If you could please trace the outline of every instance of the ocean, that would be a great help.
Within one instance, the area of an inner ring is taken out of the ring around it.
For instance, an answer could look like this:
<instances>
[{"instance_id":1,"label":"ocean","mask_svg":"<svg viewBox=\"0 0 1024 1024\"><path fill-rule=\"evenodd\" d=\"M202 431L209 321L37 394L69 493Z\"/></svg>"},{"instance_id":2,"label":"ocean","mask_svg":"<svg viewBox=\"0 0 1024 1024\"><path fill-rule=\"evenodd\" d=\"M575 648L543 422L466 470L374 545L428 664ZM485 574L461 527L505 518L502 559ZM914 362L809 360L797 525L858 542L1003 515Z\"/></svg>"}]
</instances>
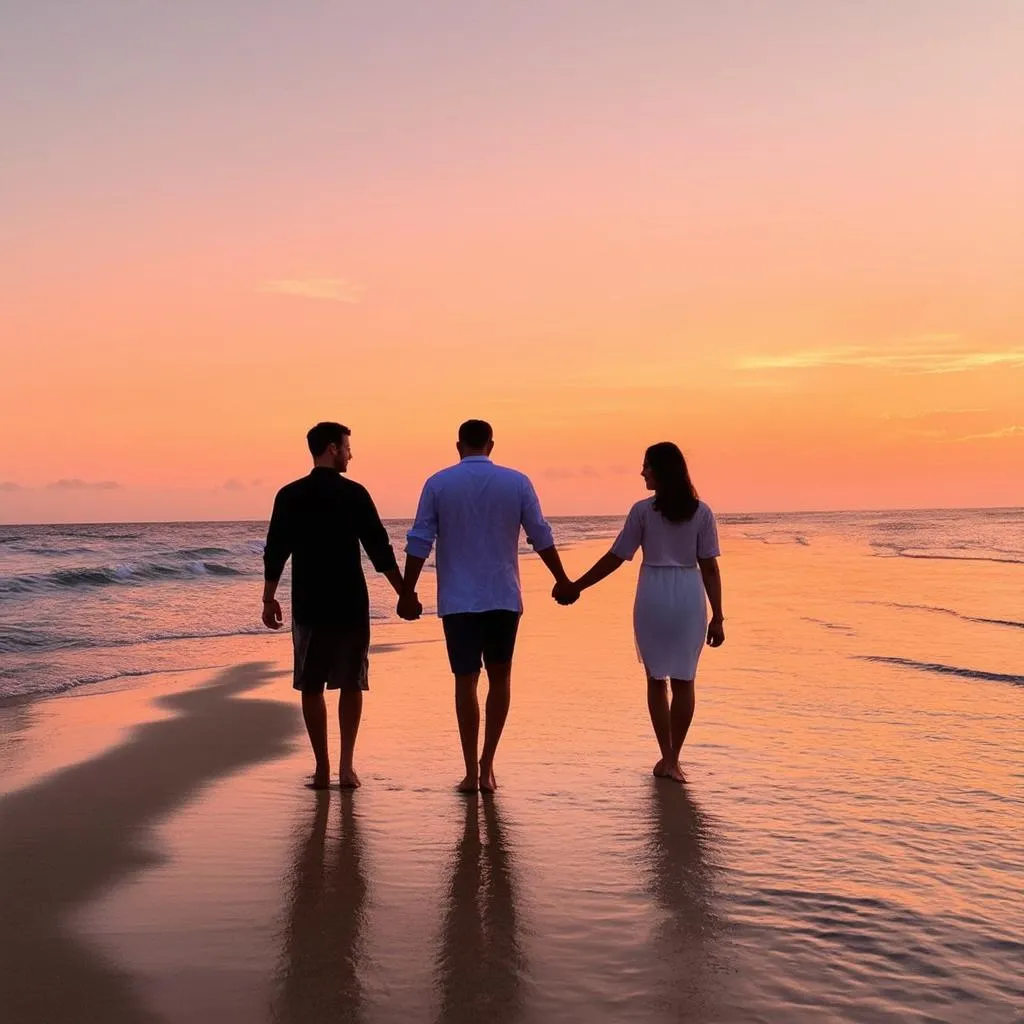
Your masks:
<instances>
[{"instance_id":1,"label":"ocean","mask_svg":"<svg viewBox=\"0 0 1024 1024\"><path fill-rule=\"evenodd\" d=\"M1024 1014L1024 509L721 516L727 643L701 658L694 723L683 750L684 787L651 778L656 753L629 625L635 562L563 610L549 600L550 579L534 555L523 556L525 604L495 799L467 801L452 791L462 774L448 672L437 619L397 622L387 585L370 573L375 645L357 760L364 787L315 799L302 785L310 761L288 676L290 638L259 626L263 523L2 527L0 542L0 867L30 929L0 915L0 944L22 956L34 1000L58 999L49 964L78 963L82 987L133 1009L112 1019L467 1022L892 1021L1013 1022ZM554 520L569 574L583 573L620 526L617 517ZM420 590L429 613L434 586L428 573ZM388 524L397 549L408 524Z\"/></svg>"},{"instance_id":2,"label":"ocean","mask_svg":"<svg viewBox=\"0 0 1024 1024\"><path fill-rule=\"evenodd\" d=\"M0 699L52 694L89 684L165 671L222 665L238 654L240 637L255 658L263 645L278 641L259 623L261 560L266 524L257 521L148 524L0 526ZM859 547L865 572L880 559L949 560L964 564L1024 566L1024 513L1020 510L898 512L725 515L720 520L726 532L769 545L815 546L838 540ZM898 633L919 624L923 633L957 621L975 626L980 638L993 626L1024 630L1024 597L1010 592L1006 604L981 617L957 608L956 595L936 606L890 601L878 595ZM615 517L577 517L553 520L557 542L564 549L588 540L614 537L621 521ZM374 620L396 622L391 587L367 565ZM390 521L387 526L400 561L408 521ZM985 667L965 664L948 670L985 678ZM834 617L834 609L820 608L814 613L824 622ZM279 591L287 607L288 569ZM930 628L916 613L931 612Z\"/></svg>"}]
</instances>

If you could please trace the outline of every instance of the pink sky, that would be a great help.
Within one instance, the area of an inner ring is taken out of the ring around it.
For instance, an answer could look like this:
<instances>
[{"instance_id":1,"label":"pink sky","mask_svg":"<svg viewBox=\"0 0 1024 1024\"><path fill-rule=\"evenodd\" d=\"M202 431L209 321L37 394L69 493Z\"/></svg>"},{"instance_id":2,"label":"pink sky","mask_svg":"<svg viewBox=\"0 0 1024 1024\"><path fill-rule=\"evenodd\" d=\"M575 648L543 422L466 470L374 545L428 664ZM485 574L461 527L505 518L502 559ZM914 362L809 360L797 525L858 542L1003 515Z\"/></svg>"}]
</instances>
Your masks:
<instances>
[{"instance_id":1,"label":"pink sky","mask_svg":"<svg viewBox=\"0 0 1024 1024\"><path fill-rule=\"evenodd\" d=\"M385 515L411 515L423 476L449 461L459 420L483 415L496 425L499 458L533 474L549 513L619 512L639 495L638 467L646 444L672 438L688 453L700 491L720 510L1024 504L1024 6L1006 2L560 3L556 5L380 3L67 5L41 1L5 15L0 114L5 139L0 171L0 323L5 369L0 381L0 521L264 517L276 486L306 470L303 432L319 418L340 419L354 429L353 476L369 485Z\"/></svg>"}]
</instances>

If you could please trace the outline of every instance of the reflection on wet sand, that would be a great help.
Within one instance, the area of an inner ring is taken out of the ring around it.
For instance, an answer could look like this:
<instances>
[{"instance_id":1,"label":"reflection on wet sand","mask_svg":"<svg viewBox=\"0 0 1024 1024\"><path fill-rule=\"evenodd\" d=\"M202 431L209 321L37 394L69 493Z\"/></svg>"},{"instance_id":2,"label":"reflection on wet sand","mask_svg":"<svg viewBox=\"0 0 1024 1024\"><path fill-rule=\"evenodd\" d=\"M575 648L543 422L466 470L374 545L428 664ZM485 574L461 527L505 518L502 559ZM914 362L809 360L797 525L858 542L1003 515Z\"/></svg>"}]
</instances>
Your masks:
<instances>
[{"instance_id":1,"label":"reflection on wet sand","mask_svg":"<svg viewBox=\"0 0 1024 1024\"><path fill-rule=\"evenodd\" d=\"M474 798L465 800L464 831L457 845L449 875L437 968L440 993L439 1024L450 1024L515 1021L520 1015L522 1007L521 979L525 968L519 932L518 898L514 869L495 799L486 796L480 801ZM482 808L483 837L479 829Z\"/></svg>"},{"instance_id":2,"label":"reflection on wet sand","mask_svg":"<svg viewBox=\"0 0 1024 1024\"><path fill-rule=\"evenodd\" d=\"M653 958L658 964L664 982L655 1000L669 1021L718 1019L711 998L717 987L713 974L715 960L714 949L718 925L714 905L714 865L711 857L713 836L708 822L686 787L655 780L651 797L648 858L650 869L649 891L666 916L655 934Z\"/></svg>"},{"instance_id":3,"label":"reflection on wet sand","mask_svg":"<svg viewBox=\"0 0 1024 1024\"><path fill-rule=\"evenodd\" d=\"M279 994L273 1019L285 1022L333 1021L358 1022L363 1020L363 990L360 976L365 950L364 930L368 889L363 846L351 791L323 791L315 794L316 804L311 828L299 838L291 883L289 919L285 935ZM331 828L332 808L340 820L339 831Z\"/></svg>"},{"instance_id":4,"label":"reflection on wet sand","mask_svg":"<svg viewBox=\"0 0 1024 1024\"><path fill-rule=\"evenodd\" d=\"M164 697L159 703L178 712L176 717L139 726L125 743L85 763L65 769L0 801L0 881L3 895L0 916L0 1004L11 1021L68 1021L90 1019L108 1024L149 1022L157 1019L138 996L129 976L71 930L70 914L128 876L160 860L149 844L149 829L214 779L243 767L284 753L297 725L292 709L276 702L236 698L275 675L261 665L245 665L225 671L211 685Z\"/></svg>"}]
</instances>

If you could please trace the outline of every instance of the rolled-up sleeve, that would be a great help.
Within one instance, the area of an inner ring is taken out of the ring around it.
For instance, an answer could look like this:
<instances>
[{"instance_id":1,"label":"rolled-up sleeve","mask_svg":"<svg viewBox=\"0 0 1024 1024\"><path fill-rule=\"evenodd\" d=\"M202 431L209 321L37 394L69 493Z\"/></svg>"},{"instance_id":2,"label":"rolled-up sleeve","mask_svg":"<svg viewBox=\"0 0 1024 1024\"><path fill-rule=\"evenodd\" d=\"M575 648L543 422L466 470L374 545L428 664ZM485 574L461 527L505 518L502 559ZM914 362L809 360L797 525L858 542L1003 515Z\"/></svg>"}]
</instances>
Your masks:
<instances>
[{"instance_id":1,"label":"rolled-up sleeve","mask_svg":"<svg viewBox=\"0 0 1024 1024\"><path fill-rule=\"evenodd\" d=\"M275 583L280 580L286 562L291 553L292 544L291 539L292 532L286 492L282 491L276 495L264 550L264 579Z\"/></svg>"},{"instance_id":2,"label":"rolled-up sleeve","mask_svg":"<svg viewBox=\"0 0 1024 1024\"><path fill-rule=\"evenodd\" d=\"M643 526L642 507L635 504L630 511L618 536L611 547L611 553L624 560L631 561L643 540Z\"/></svg>"},{"instance_id":3,"label":"rolled-up sleeve","mask_svg":"<svg viewBox=\"0 0 1024 1024\"><path fill-rule=\"evenodd\" d=\"M397 568L397 561L388 535L369 492L364 490L359 526L359 535L360 541L375 570L382 573Z\"/></svg>"},{"instance_id":4,"label":"rolled-up sleeve","mask_svg":"<svg viewBox=\"0 0 1024 1024\"><path fill-rule=\"evenodd\" d=\"M716 519L710 508L702 506L702 518L698 529L697 544L697 558L704 559L719 557L720 550Z\"/></svg>"},{"instance_id":5,"label":"rolled-up sleeve","mask_svg":"<svg viewBox=\"0 0 1024 1024\"><path fill-rule=\"evenodd\" d=\"M424 486L420 499L414 523L407 535L406 554L426 560L429 556L437 536L438 521L436 497L429 480Z\"/></svg>"},{"instance_id":6,"label":"rolled-up sleeve","mask_svg":"<svg viewBox=\"0 0 1024 1024\"><path fill-rule=\"evenodd\" d=\"M550 526L543 515L538 497L532 484L528 478L522 477L522 486L521 523L525 531L527 540L536 551L543 551L553 547L555 543L553 533Z\"/></svg>"}]
</instances>

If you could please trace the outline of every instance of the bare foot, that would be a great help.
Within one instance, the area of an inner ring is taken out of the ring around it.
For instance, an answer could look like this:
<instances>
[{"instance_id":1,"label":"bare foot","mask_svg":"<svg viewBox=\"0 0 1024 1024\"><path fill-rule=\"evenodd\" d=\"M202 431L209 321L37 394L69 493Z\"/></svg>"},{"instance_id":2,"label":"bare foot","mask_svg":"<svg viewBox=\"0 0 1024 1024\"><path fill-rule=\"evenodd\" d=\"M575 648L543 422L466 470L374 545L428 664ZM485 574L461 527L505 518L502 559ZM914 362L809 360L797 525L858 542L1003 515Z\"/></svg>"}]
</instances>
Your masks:
<instances>
[{"instance_id":1,"label":"bare foot","mask_svg":"<svg viewBox=\"0 0 1024 1024\"><path fill-rule=\"evenodd\" d=\"M478 792L480 787L478 777L467 775L457 787L458 792L470 794Z\"/></svg>"},{"instance_id":2,"label":"bare foot","mask_svg":"<svg viewBox=\"0 0 1024 1024\"><path fill-rule=\"evenodd\" d=\"M361 786L361 782L354 769L349 769L341 771L339 777L339 784L342 789L353 789Z\"/></svg>"},{"instance_id":3,"label":"bare foot","mask_svg":"<svg viewBox=\"0 0 1024 1024\"><path fill-rule=\"evenodd\" d=\"M330 784L330 774L329 769L324 772L317 771L311 777L310 781L305 784L306 788L317 790L325 790L329 788Z\"/></svg>"},{"instance_id":4,"label":"bare foot","mask_svg":"<svg viewBox=\"0 0 1024 1024\"><path fill-rule=\"evenodd\" d=\"M656 764L653 769L653 775L658 778L666 778L668 775L665 765L665 759L661 758Z\"/></svg>"},{"instance_id":5,"label":"bare foot","mask_svg":"<svg viewBox=\"0 0 1024 1024\"><path fill-rule=\"evenodd\" d=\"M493 766L485 766L481 761L480 770L480 788L482 792L488 793L492 793L497 789L497 785L493 770Z\"/></svg>"},{"instance_id":6,"label":"bare foot","mask_svg":"<svg viewBox=\"0 0 1024 1024\"><path fill-rule=\"evenodd\" d=\"M678 762L666 765L664 778L665 777L679 783L685 783L686 779Z\"/></svg>"}]
</instances>

